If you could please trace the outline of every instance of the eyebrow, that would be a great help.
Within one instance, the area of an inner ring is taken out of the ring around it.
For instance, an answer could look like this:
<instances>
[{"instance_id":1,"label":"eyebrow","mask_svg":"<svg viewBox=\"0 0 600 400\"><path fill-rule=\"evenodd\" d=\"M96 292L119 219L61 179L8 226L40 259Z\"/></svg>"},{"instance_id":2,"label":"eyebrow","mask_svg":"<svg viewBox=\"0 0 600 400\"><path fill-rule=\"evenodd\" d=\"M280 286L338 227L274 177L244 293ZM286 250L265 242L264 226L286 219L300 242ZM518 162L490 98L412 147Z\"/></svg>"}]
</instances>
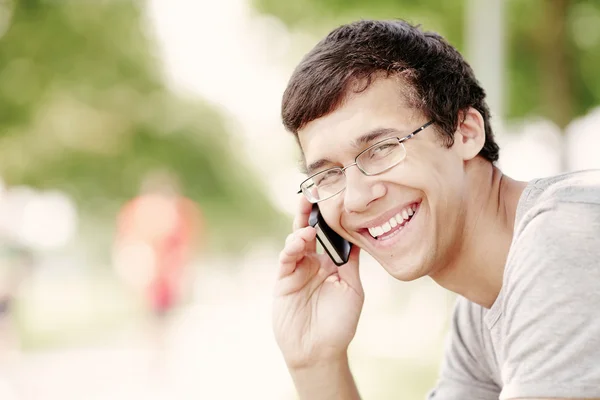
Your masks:
<instances>
[{"instance_id":1,"label":"eyebrow","mask_svg":"<svg viewBox=\"0 0 600 400\"><path fill-rule=\"evenodd\" d=\"M331 164L333 164L330 160L326 159L320 159L312 163L305 168L304 167L304 172L309 175L312 175L314 171L321 168L326 165Z\"/></svg>"},{"instance_id":2,"label":"eyebrow","mask_svg":"<svg viewBox=\"0 0 600 400\"><path fill-rule=\"evenodd\" d=\"M390 128L377 128L362 135L354 140L352 144L354 148L359 148L375 140L388 135L392 133L399 133L398 129Z\"/></svg>"},{"instance_id":3,"label":"eyebrow","mask_svg":"<svg viewBox=\"0 0 600 400\"><path fill-rule=\"evenodd\" d=\"M351 144L353 148L359 149L364 146L384 136L386 136L392 133L399 133L398 129L390 128L378 128L368 132L357 138ZM333 164L333 162L326 158L322 158L312 163L303 169L306 174L311 175L315 170L319 169L328 164Z\"/></svg>"}]
</instances>

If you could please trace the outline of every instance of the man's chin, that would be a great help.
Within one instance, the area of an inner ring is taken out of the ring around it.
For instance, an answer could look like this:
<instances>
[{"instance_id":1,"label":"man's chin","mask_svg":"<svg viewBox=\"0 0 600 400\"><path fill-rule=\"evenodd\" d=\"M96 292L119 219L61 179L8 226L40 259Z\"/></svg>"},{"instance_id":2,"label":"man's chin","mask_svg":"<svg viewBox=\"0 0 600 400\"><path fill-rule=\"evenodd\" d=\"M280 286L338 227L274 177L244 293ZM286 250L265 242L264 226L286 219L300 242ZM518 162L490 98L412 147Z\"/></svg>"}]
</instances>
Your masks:
<instances>
[{"instance_id":1,"label":"man's chin","mask_svg":"<svg viewBox=\"0 0 600 400\"><path fill-rule=\"evenodd\" d=\"M391 261L387 260L383 262L378 260L384 269L393 277L398 280L405 282L409 282L420 278L426 275L426 273L420 265L396 260L397 261Z\"/></svg>"}]
</instances>

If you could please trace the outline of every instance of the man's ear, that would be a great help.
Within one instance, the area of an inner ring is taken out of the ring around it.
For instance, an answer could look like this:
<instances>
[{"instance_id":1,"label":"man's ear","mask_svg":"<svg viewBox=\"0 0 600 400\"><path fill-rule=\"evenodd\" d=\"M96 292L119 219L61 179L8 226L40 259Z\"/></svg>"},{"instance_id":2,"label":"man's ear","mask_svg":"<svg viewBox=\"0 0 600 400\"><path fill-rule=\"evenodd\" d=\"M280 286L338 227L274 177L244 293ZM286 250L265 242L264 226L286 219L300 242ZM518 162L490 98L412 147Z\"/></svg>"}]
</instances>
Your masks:
<instances>
[{"instance_id":1,"label":"man's ear","mask_svg":"<svg viewBox=\"0 0 600 400\"><path fill-rule=\"evenodd\" d=\"M454 136L454 146L459 153L463 160L467 161L476 157L484 146L486 136L483 116L475 109L471 107L466 110L459 113L459 124Z\"/></svg>"}]
</instances>

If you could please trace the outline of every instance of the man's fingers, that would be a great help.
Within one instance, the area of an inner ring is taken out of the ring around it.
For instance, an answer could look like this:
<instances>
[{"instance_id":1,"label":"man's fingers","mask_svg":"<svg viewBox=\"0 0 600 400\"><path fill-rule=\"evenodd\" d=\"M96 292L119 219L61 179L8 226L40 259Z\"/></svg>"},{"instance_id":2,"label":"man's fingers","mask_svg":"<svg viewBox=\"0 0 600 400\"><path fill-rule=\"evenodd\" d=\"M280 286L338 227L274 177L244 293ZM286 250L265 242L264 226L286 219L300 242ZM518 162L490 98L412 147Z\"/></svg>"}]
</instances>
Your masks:
<instances>
[{"instance_id":1,"label":"man's fingers","mask_svg":"<svg viewBox=\"0 0 600 400\"><path fill-rule=\"evenodd\" d=\"M285 247L280 254L280 259L279 257L280 262L285 263L294 260L298 259L298 257L304 255L306 246L306 242L300 238L296 237L288 244Z\"/></svg>"},{"instance_id":2,"label":"man's fingers","mask_svg":"<svg viewBox=\"0 0 600 400\"><path fill-rule=\"evenodd\" d=\"M291 274L283 277L279 279L275 287L275 295L286 295L297 291L305 287L308 282L312 277L312 273L310 268L301 267L303 268L298 268Z\"/></svg>"},{"instance_id":3,"label":"man's fingers","mask_svg":"<svg viewBox=\"0 0 600 400\"><path fill-rule=\"evenodd\" d=\"M297 231L299 236L306 242L306 253L316 253L316 229L312 227L305 227Z\"/></svg>"},{"instance_id":4,"label":"man's fingers","mask_svg":"<svg viewBox=\"0 0 600 400\"><path fill-rule=\"evenodd\" d=\"M286 239L286 244L284 248L280 253L279 262L280 263L278 277L280 278L288 275L294 272L296 265L304 256L311 247L312 249L312 243L315 239L316 231L312 227L308 227L295 232Z\"/></svg>"},{"instance_id":5,"label":"man's fingers","mask_svg":"<svg viewBox=\"0 0 600 400\"><path fill-rule=\"evenodd\" d=\"M295 233L291 233L286 237L285 241L285 245L288 245L291 241L295 239L296 237Z\"/></svg>"},{"instance_id":6,"label":"man's fingers","mask_svg":"<svg viewBox=\"0 0 600 400\"><path fill-rule=\"evenodd\" d=\"M297 213L294 219L293 226L293 230L295 231L307 226L308 226L308 222L310 213L312 209L312 204L302 195L299 200Z\"/></svg>"}]
</instances>

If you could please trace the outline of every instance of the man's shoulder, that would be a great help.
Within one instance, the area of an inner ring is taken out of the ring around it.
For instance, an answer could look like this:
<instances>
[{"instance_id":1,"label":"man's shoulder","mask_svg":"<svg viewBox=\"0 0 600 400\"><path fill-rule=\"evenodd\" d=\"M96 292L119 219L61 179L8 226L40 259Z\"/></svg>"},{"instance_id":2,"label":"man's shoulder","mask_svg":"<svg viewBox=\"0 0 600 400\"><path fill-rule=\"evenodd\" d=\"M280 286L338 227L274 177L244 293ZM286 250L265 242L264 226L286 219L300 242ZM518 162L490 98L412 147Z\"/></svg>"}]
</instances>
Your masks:
<instances>
[{"instance_id":1,"label":"man's shoulder","mask_svg":"<svg viewBox=\"0 0 600 400\"><path fill-rule=\"evenodd\" d=\"M523 207L531 207L541 203L560 203L564 202L575 203L585 203L600 204L600 168L593 170L586 170L567 173L545 178L538 179L530 183L524 194L525 196Z\"/></svg>"},{"instance_id":2,"label":"man's shoulder","mask_svg":"<svg viewBox=\"0 0 600 400\"><path fill-rule=\"evenodd\" d=\"M583 171L540 180L531 183L522 200L528 206L515 227L515 234L504 273L504 279L498 308L501 314L501 336L500 357L502 364L503 396L524 398L526 393L540 397L550 397L539 393L563 393L561 397L578 398L598 397L598 385L589 385L600 377L598 366L600 329L597 307L600 301L600 267L600 171Z\"/></svg>"},{"instance_id":3,"label":"man's shoulder","mask_svg":"<svg viewBox=\"0 0 600 400\"><path fill-rule=\"evenodd\" d=\"M522 198L520 214L517 218L513 240L506 266L504 284L509 286L519 280L533 279L539 284L555 285L554 279L566 279L563 273L567 270L571 278L576 279L577 275L585 276L591 268L596 268L600 254L600 169L566 174L555 177L542 179L531 183Z\"/></svg>"},{"instance_id":4,"label":"man's shoulder","mask_svg":"<svg viewBox=\"0 0 600 400\"><path fill-rule=\"evenodd\" d=\"M563 174L551 177L538 179L529 183L522 196L517 211L513 245L520 240L524 231L554 229L554 232L545 232L555 235L580 228L582 219L593 219L600 218L600 170L586 170ZM544 239L545 235L539 236L529 235L530 238Z\"/></svg>"}]
</instances>

